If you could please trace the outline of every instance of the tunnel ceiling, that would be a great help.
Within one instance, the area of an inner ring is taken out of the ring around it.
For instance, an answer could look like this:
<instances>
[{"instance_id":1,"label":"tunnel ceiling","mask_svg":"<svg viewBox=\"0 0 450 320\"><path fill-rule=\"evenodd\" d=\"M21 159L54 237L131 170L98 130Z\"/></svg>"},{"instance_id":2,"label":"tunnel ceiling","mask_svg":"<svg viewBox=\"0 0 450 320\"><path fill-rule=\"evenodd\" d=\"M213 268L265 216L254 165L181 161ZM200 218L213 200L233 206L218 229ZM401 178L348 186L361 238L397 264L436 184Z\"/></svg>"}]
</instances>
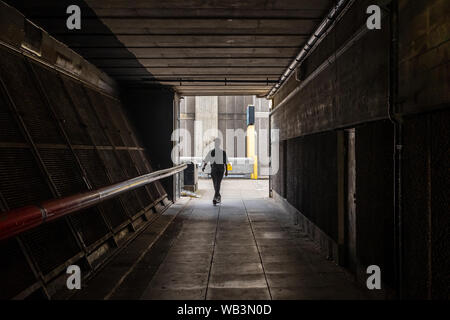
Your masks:
<instances>
[{"instance_id":1,"label":"tunnel ceiling","mask_svg":"<svg viewBox=\"0 0 450 320\"><path fill-rule=\"evenodd\" d=\"M147 83L158 83L174 87L180 94L219 95L249 94L266 95L273 84L269 82L277 80L299 51L304 43L332 6L333 0L236 0L230 1L208 0L141 0L131 1L125 0L45 1L5 1L18 9L31 20L120 82L132 85ZM69 31L66 27L66 7L74 3L81 7L82 29Z\"/></svg>"}]
</instances>

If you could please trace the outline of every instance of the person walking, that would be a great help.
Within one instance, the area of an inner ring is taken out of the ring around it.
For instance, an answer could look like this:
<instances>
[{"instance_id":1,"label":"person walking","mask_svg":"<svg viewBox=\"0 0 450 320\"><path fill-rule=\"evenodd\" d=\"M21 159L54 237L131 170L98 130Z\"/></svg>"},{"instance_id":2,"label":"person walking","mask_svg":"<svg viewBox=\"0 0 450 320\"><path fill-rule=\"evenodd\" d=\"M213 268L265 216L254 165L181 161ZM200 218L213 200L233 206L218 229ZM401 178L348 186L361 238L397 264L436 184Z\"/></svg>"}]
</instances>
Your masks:
<instances>
[{"instance_id":1,"label":"person walking","mask_svg":"<svg viewBox=\"0 0 450 320\"><path fill-rule=\"evenodd\" d=\"M209 151L203 162L202 172L204 172L206 166L209 162L211 165L211 175L215 192L213 203L215 205L221 202L220 187L223 176L228 176L228 170L227 166L228 160L226 153L223 149L220 148L221 141L218 137L214 141L215 148Z\"/></svg>"}]
</instances>

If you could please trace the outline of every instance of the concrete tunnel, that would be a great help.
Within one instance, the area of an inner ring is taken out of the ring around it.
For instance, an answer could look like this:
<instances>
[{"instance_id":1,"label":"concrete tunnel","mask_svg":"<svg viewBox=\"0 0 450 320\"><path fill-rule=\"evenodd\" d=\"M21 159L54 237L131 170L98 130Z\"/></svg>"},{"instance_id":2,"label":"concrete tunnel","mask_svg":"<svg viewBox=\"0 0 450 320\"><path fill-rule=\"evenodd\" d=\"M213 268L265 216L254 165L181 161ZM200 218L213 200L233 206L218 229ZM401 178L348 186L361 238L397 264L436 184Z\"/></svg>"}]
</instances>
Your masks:
<instances>
[{"instance_id":1,"label":"concrete tunnel","mask_svg":"<svg viewBox=\"0 0 450 320\"><path fill-rule=\"evenodd\" d=\"M31 1L1 0L0 9L0 299L35 300L166 300L449 300L449 200L450 158L449 59L450 1L440 0L325 0L139 1L109 0ZM208 175L198 178L195 197L184 196L186 170L180 159L185 155L202 158L209 145L197 141L206 129L249 133L248 106L253 106L254 126L243 142L244 155L235 155L235 136L222 138L228 155L252 158L251 174L235 177L236 170L222 180L222 203L212 206L213 191ZM81 277L81 289L68 286L71 265ZM172 134L179 128L190 134L188 141ZM249 149L258 142L261 147L252 154ZM257 141L246 140L255 133ZM203 120L203 131L196 126Z\"/></svg>"}]
</instances>

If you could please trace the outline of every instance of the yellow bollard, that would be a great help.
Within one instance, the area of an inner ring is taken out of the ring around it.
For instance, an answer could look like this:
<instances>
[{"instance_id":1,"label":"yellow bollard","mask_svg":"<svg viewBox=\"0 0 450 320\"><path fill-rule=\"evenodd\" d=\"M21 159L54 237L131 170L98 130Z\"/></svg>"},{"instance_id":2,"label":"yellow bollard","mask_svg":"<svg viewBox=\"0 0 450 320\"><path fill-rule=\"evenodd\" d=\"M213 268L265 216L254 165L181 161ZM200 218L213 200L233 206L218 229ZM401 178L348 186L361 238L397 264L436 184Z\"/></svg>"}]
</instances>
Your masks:
<instances>
[{"instance_id":1,"label":"yellow bollard","mask_svg":"<svg viewBox=\"0 0 450 320\"><path fill-rule=\"evenodd\" d=\"M255 126L250 124L247 128L247 156L248 158L252 158L254 161L253 168L253 172L251 175L251 179L257 179L258 175L257 169L257 165L256 144L256 137Z\"/></svg>"},{"instance_id":2,"label":"yellow bollard","mask_svg":"<svg viewBox=\"0 0 450 320\"><path fill-rule=\"evenodd\" d=\"M253 173L251 174L251 178L254 179L258 179L258 172L257 157L255 154L253 157L254 161L253 168Z\"/></svg>"}]
</instances>

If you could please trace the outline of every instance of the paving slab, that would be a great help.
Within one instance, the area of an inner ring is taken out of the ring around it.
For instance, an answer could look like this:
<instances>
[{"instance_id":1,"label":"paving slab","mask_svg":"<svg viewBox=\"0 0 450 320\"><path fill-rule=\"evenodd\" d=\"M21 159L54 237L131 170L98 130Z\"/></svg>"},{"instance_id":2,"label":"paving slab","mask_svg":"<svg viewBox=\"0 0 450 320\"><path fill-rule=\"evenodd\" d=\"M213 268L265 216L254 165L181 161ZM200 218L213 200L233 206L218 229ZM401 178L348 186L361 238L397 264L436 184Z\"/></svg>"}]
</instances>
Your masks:
<instances>
[{"instance_id":1,"label":"paving slab","mask_svg":"<svg viewBox=\"0 0 450 320\"><path fill-rule=\"evenodd\" d=\"M267 288L267 283L264 275L262 272L258 274L236 274L232 273L226 274L211 274L208 286L210 288Z\"/></svg>"},{"instance_id":2,"label":"paving slab","mask_svg":"<svg viewBox=\"0 0 450 320\"><path fill-rule=\"evenodd\" d=\"M209 288L208 290L206 299L211 300L270 300L270 295L268 289L264 288Z\"/></svg>"},{"instance_id":3,"label":"paving slab","mask_svg":"<svg viewBox=\"0 0 450 320\"><path fill-rule=\"evenodd\" d=\"M201 198L188 200L186 207L172 223L170 227L141 259L132 272L127 275L110 296L111 299L159 299L188 300L211 299L223 300L268 299L360 299L365 297L364 292L342 268L324 258L314 244L303 234L280 218L281 209L273 200L267 197L268 181L236 180L225 179L223 183L222 196L223 202L217 206L212 205L211 181L200 179L199 184ZM155 237L150 231L140 242L129 246L110 268L116 268L117 274L123 274L127 268ZM97 286L114 280L113 271L111 276L101 274L97 279ZM102 295L98 293L85 296L94 298ZM111 285L103 291L110 290Z\"/></svg>"}]
</instances>

